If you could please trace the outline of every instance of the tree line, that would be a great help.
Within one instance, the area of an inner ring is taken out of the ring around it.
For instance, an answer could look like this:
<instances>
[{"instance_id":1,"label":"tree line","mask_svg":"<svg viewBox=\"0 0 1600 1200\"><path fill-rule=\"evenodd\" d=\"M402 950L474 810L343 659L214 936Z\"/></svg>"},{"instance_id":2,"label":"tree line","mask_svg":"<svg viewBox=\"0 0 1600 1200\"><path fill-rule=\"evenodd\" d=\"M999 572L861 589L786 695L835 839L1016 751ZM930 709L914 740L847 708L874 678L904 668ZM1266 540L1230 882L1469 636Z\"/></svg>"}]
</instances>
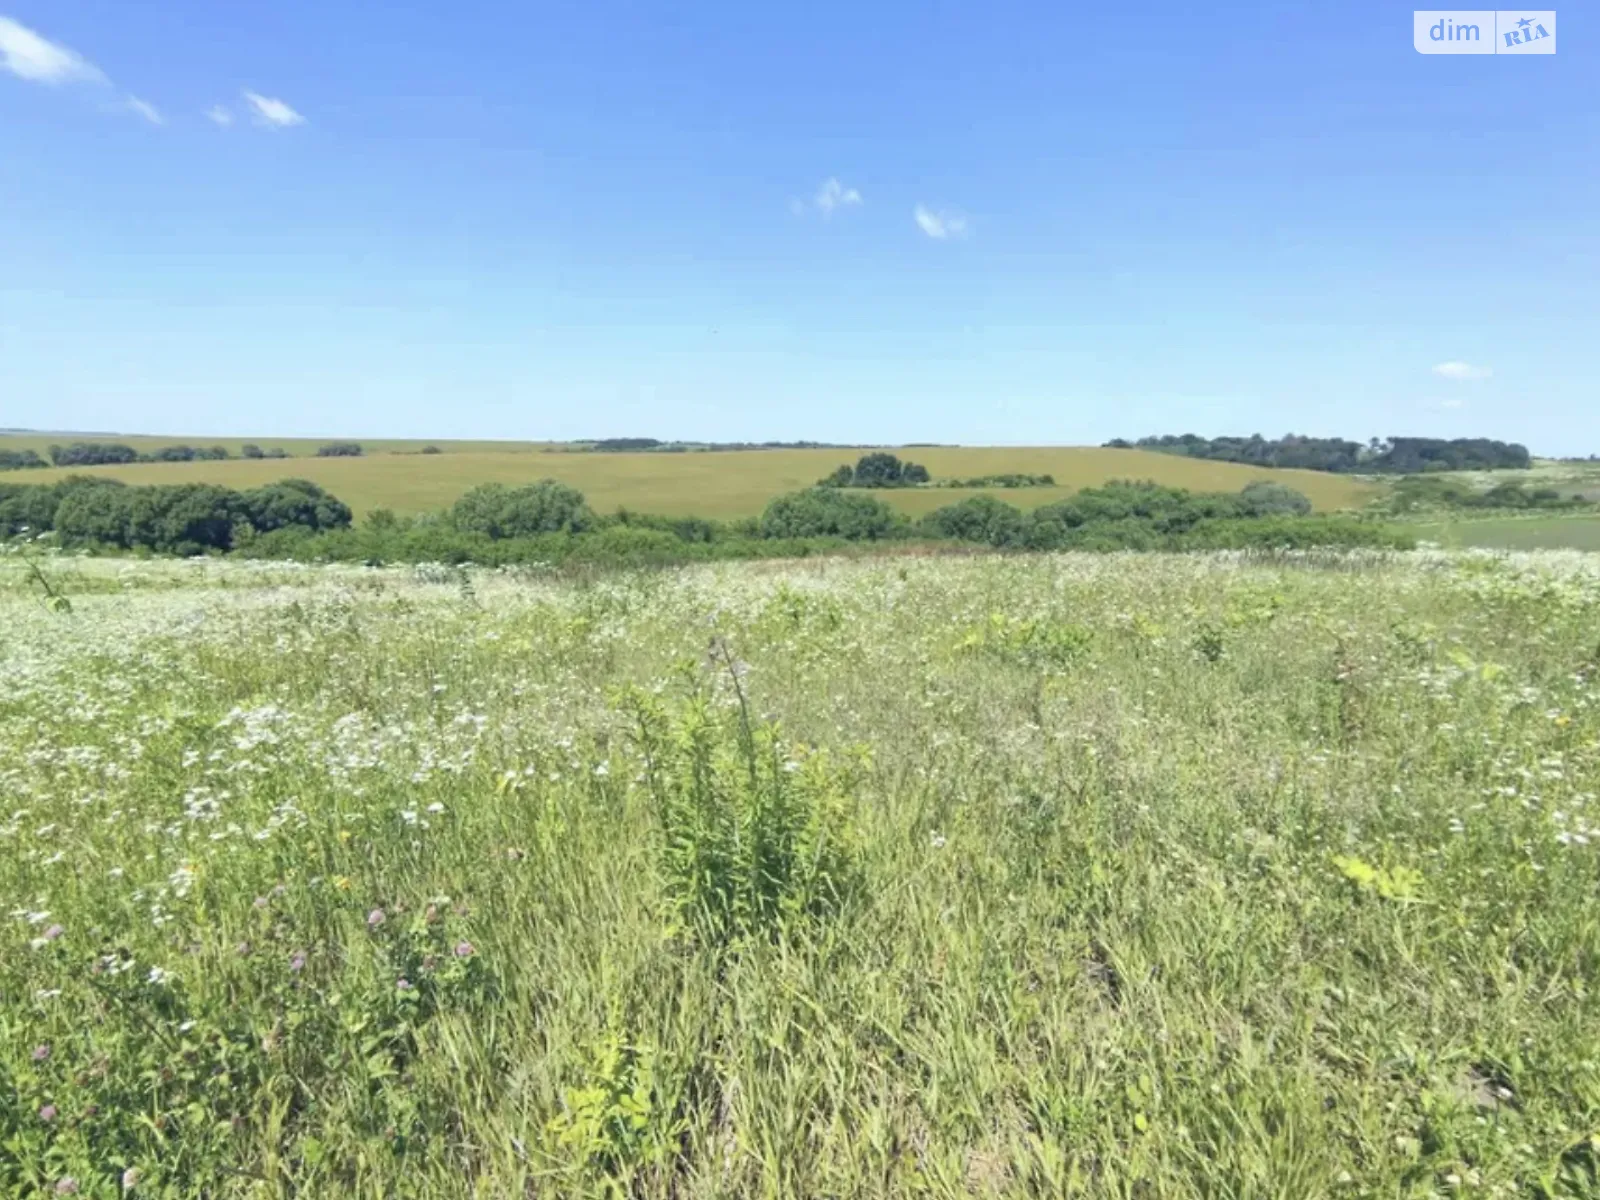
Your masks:
<instances>
[{"instance_id":1,"label":"tree line","mask_svg":"<svg viewBox=\"0 0 1600 1200\"><path fill-rule=\"evenodd\" d=\"M1308 469L1339 473L1410 474L1436 471L1524 469L1531 465L1531 455L1524 445L1483 438L1448 439L1413 437L1372 438L1366 444L1341 438L1316 438L1290 434L1274 440L1260 436L1206 438L1192 434L1140 438L1133 442L1117 438L1105 444L1107 448L1144 449L1196 458L1274 468Z\"/></svg>"},{"instance_id":2,"label":"tree line","mask_svg":"<svg viewBox=\"0 0 1600 1200\"><path fill-rule=\"evenodd\" d=\"M348 507L313 483L292 479L244 492L205 484L135 487L96 477L74 476L54 485L0 484L0 536L51 534L63 545L188 555L232 551L258 557L340 561L481 563L578 561L660 563L706 558L799 555L834 547L894 542L955 543L1018 550L1190 549L1215 547L1348 545L1395 546L1407 544L1404 535L1368 519L1311 516L1307 497L1279 484L1259 482L1235 494L1192 493L1147 482L1120 482L1083 490L1068 499L1027 512L989 496L970 497L914 520L869 494L819 486L772 499L760 516L727 521L633 513L596 514L579 491L552 479L518 487L490 483L471 488L447 510L406 517L378 509L355 527Z\"/></svg>"},{"instance_id":3,"label":"tree line","mask_svg":"<svg viewBox=\"0 0 1600 1200\"><path fill-rule=\"evenodd\" d=\"M73 476L53 485L0 484L0 536L55 534L62 544L187 555L239 549L261 536L287 530L307 534L349 528L352 510L315 484L304 480L288 479L243 492L210 484L131 486L103 477Z\"/></svg>"},{"instance_id":4,"label":"tree line","mask_svg":"<svg viewBox=\"0 0 1600 1200\"><path fill-rule=\"evenodd\" d=\"M649 437L613 437L584 440L571 444L572 448L584 452L661 452L666 453L715 452L788 449L853 449L855 445L803 440L797 441L729 442L693 442L677 440L665 440Z\"/></svg>"},{"instance_id":5,"label":"tree line","mask_svg":"<svg viewBox=\"0 0 1600 1200\"><path fill-rule=\"evenodd\" d=\"M1054 485L1053 475L1045 474L1007 473L962 479L933 480L926 466L908 461L903 461L891 453L879 451L861 456L854 466L844 464L818 482L817 486L829 488L892 488L930 486L945 488L1016 488Z\"/></svg>"},{"instance_id":6,"label":"tree line","mask_svg":"<svg viewBox=\"0 0 1600 1200\"><path fill-rule=\"evenodd\" d=\"M1588 510L1600 507L1579 491L1563 492L1553 487L1527 487L1520 481L1502 482L1481 492L1456 479L1417 476L1398 480L1382 504L1387 512L1402 514L1438 510L1448 511L1465 510L1534 510L1565 511Z\"/></svg>"},{"instance_id":7,"label":"tree line","mask_svg":"<svg viewBox=\"0 0 1600 1200\"><path fill-rule=\"evenodd\" d=\"M1053 475L1046 473L1035 474L1023 473L1002 473L976 477L941 479L933 480L932 486L942 488L967 489L992 488L1006 489L1055 486Z\"/></svg>"},{"instance_id":8,"label":"tree line","mask_svg":"<svg viewBox=\"0 0 1600 1200\"><path fill-rule=\"evenodd\" d=\"M11 450L0 449L0 470L18 470L57 467L80 467L150 463L227 460L233 457L226 447L217 444L209 447L176 443L141 452L126 443L77 441L65 445L53 444L47 448L48 460L33 449ZM318 457L360 457L364 452L360 442L334 441L319 446L315 452ZM290 456L280 447L263 448L255 443L243 443L239 457L247 459L282 459ZM439 453L438 447L428 446L421 453Z\"/></svg>"}]
</instances>

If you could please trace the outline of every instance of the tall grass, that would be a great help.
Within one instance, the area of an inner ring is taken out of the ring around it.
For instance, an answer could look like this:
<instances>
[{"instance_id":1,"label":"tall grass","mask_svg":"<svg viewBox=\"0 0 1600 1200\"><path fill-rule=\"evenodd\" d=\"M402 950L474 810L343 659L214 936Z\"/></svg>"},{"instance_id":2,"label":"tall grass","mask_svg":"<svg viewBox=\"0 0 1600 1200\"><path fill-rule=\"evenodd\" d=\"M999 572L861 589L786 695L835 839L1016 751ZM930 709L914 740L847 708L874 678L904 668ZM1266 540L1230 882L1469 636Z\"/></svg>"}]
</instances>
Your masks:
<instances>
[{"instance_id":1,"label":"tall grass","mask_svg":"<svg viewBox=\"0 0 1600 1200\"><path fill-rule=\"evenodd\" d=\"M1096 1197L1593 1196L1600 1187L1600 575L1592 559L1223 554L732 565L561 583L525 573L90 561L51 576L59 607L19 568L0 578L0 1194L119 1196L1092 1196Z\"/></svg>"}]
</instances>

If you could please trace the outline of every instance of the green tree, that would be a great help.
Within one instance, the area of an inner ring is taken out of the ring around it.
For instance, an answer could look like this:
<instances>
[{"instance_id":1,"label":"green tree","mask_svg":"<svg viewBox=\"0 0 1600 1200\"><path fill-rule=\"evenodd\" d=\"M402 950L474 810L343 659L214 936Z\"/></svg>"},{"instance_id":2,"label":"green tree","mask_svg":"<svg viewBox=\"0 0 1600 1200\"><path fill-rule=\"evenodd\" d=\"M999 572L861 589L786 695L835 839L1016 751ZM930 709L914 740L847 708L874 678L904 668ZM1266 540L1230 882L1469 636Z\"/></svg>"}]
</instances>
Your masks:
<instances>
[{"instance_id":1,"label":"green tree","mask_svg":"<svg viewBox=\"0 0 1600 1200\"><path fill-rule=\"evenodd\" d=\"M36 534L54 529L56 512L70 480L57 485L34 485L0 484L0 536L12 536L25 532Z\"/></svg>"},{"instance_id":2,"label":"green tree","mask_svg":"<svg viewBox=\"0 0 1600 1200\"><path fill-rule=\"evenodd\" d=\"M853 481L855 486L869 488L897 487L902 485L905 466L897 456L886 452L873 452L861 457L854 468Z\"/></svg>"},{"instance_id":3,"label":"green tree","mask_svg":"<svg viewBox=\"0 0 1600 1200\"><path fill-rule=\"evenodd\" d=\"M543 533L563 532L576 533L592 527L596 520L580 492L551 478L530 485L514 488L496 483L478 485L463 495L451 509L454 525L463 532L479 533L495 539L532 536Z\"/></svg>"},{"instance_id":4,"label":"green tree","mask_svg":"<svg viewBox=\"0 0 1600 1200\"><path fill-rule=\"evenodd\" d=\"M1303 493L1281 484L1264 480L1250 483L1240 492L1241 510L1246 516L1305 515L1312 511L1311 501Z\"/></svg>"},{"instance_id":5,"label":"green tree","mask_svg":"<svg viewBox=\"0 0 1600 1200\"><path fill-rule=\"evenodd\" d=\"M234 523L244 516L241 495L233 490L214 485L197 483L163 487L129 488L126 544L181 555L192 555L211 550L225 550L231 548Z\"/></svg>"},{"instance_id":6,"label":"green tree","mask_svg":"<svg viewBox=\"0 0 1600 1200\"><path fill-rule=\"evenodd\" d=\"M137 461L139 456L131 446L119 443L103 443L75 442L67 446L51 445L47 450L52 463L59 467L102 465L130 463Z\"/></svg>"},{"instance_id":7,"label":"green tree","mask_svg":"<svg viewBox=\"0 0 1600 1200\"><path fill-rule=\"evenodd\" d=\"M829 488L818 487L777 497L769 503L761 518L760 533L765 538L837 537L853 540L878 540L892 535L898 525L895 515L882 501L875 498Z\"/></svg>"},{"instance_id":8,"label":"green tree","mask_svg":"<svg viewBox=\"0 0 1600 1200\"><path fill-rule=\"evenodd\" d=\"M25 449L18 451L0 450L0 470L11 470L43 468L49 465L37 452L30 449Z\"/></svg>"},{"instance_id":9,"label":"green tree","mask_svg":"<svg viewBox=\"0 0 1600 1200\"><path fill-rule=\"evenodd\" d=\"M922 527L936 536L1003 547L1021 546L1024 540L1025 518L1020 510L991 496L977 495L936 510L923 518Z\"/></svg>"},{"instance_id":10,"label":"green tree","mask_svg":"<svg viewBox=\"0 0 1600 1200\"><path fill-rule=\"evenodd\" d=\"M66 543L99 544L126 548L130 545L129 534L132 489L117 486L103 487L78 486L69 490L61 497L53 515L54 527Z\"/></svg>"},{"instance_id":11,"label":"green tree","mask_svg":"<svg viewBox=\"0 0 1600 1200\"><path fill-rule=\"evenodd\" d=\"M259 533L292 526L300 526L313 530L342 528L350 526L352 514L347 506L314 483L301 479L287 479L242 493L241 502L244 515Z\"/></svg>"}]
</instances>

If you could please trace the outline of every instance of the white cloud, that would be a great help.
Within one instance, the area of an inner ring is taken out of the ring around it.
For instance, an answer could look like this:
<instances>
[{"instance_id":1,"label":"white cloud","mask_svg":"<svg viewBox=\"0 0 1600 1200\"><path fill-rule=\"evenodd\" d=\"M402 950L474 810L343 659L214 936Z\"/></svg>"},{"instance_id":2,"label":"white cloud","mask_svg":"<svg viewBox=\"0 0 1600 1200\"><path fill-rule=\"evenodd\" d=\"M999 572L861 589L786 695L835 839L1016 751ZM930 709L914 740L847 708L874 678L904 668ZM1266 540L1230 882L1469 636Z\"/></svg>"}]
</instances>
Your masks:
<instances>
[{"instance_id":1,"label":"white cloud","mask_svg":"<svg viewBox=\"0 0 1600 1200\"><path fill-rule=\"evenodd\" d=\"M13 20L0 16L0 67L24 80L50 85L78 82L105 84L106 78L100 70L69 48L53 43Z\"/></svg>"},{"instance_id":2,"label":"white cloud","mask_svg":"<svg viewBox=\"0 0 1600 1200\"><path fill-rule=\"evenodd\" d=\"M67 47L51 42L10 18L0 17L0 68L24 80L52 86L74 83L83 83L104 86L110 82L100 69ZM164 124L164 118L157 108L139 97L128 95L120 103L106 102L101 107L106 112L133 112L155 126Z\"/></svg>"},{"instance_id":3,"label":"white cloud","mask_svg":"<svg viewBox=\"0 0 1600 1200\"><path fill-rule=\"evenodd\" d=\"M127 108L136 113L152 124L161 126L165 123L163 115L153 105L137 97L130 95L126 101Z\"/></svg>"},{"instance_id":4,"label":"white cloud","mask_svg":"<svg viewBox=\"0 0 1600 1200\"><path fill-rule=\"evenodd\" d=\"M959 212L947 210L934 211L919 203L914 210L913 216L918 227L929 237L936 240L945 240L964 236L967 229L967 218Z\"/></svg>"},{"instance_id":5,"label":"white cloud","mask_svg":"<svg viewBox=\"0 0 1600 1200\"><path fill-rule=\"evenodd\" d=\"M1457 381L1471 381L1489 378L1493 373L1491 367L1479 366L1459 361L1447 361L1436 365L1431 369L1434 374L1448 380Z\"/></svg>"},{"instance_id":6,"label":"white cloud","mask_svg":"<svg viewBox=\"0 0 1600 1200\"><path fill-rule=\"evenodd\" d=\"M305 118L282 100L263 96L257 93L246 90L242 95L254 111L256 123L275 128L282 128L304 124Z\"/></svg>"},{"instance_id":7,"label":"white cloud","mask_svg":"<svg viewBox=\"0 0 1600 1200\"><path fill-rule=\"evenodd\" d=\"M206 116L215 124L222 127L230 126L234 122L234 117L230 110L219 104L214 106L206 112Z\"/></svg>"},{"instance_id":8,"label":"white cloud","mask_svg":"<svg viewBox=\"0 0 1600 1200\"><path fill-rule=\"evenodd\" d=\"M836 208L857 206L862 203L862 195L856 188L843 186L837 178L830 177L820 187L814 199L815 207L825 216L829 216Z\"/></svg>"}]
</instances>

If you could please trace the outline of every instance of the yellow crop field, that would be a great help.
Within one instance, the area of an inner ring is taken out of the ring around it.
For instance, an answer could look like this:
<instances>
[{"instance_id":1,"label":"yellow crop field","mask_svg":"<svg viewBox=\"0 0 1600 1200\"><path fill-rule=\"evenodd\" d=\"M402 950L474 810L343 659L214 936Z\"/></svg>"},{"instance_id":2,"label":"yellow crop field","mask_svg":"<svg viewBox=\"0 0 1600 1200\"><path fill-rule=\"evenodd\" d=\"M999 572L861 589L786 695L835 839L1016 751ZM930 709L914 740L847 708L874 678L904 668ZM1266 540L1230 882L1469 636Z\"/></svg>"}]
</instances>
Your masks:
<instances>
[{"instance_id":1,"label":"yellow crop field","mask_svg":"<svg viewBox=\"0 0 1600 1200\"><path fill-rule=\"evenodd\" d=\"M239 459L28 471L7 474L7 481L43 483L74 473L103 475L134 484L207 482L243 489L291 476L322 484L359 514L382 507L406 514L446 507L470 487L484 482L528 483L548 476L580 489L598 512L624 507L650 513L728 518L758 514L772 497L810 485L842 463L855 461L859 451L828 449L686 452L598 453L549 449L533 443L436 443L444 453L423 456L415 452L423 443L363 442L368 452L360 458ZM1305 493L1320 512L1359 506L1379 492L1378 484L1323 472L1271 470L1133 450L1072 447L943 447L905 449L900 456L926 465L935 478L966 478L1004 473L1051 474L1057 487L988 490L1021 507L1031 508L1116 479L1147 479L1196 491L1236 491L1255 479L1272 478ZM965 490L931 488L883 491L880 496L900 510L917 515L973 494ZM117 439L147 450L142 441L213 445L210 439L127 439ZM21 448L24 439L4 438L0 448ZM291 451L304 455L318 442L302 442ZM237 443L216 441L236 452Z\"/></svg>"},{"instance_id":2,"label":"yellow crop field","mask_svg":"<svg viewBox=\"0 0 1600 1200\"><path fill-rule=\"evenodd\" d=\"M110 442L129 446L139 453L148 454L168 446L185 445L197 448L224 447L232 456L239 456L245 444L255 444L265 451L281 451L289 457L313 456L319 447L332 441L357 440L331 437L297 438L127 435L108 433L14 432L0 434L0 450L18 451L30 448L43 457L51 445L66 445L76 442ZM456 441L433 439L362 439L360 443L368 454L417 453L429 445L462 453L537 453L557 445L549 442L483 441Z\"/></svg>"}]
</instances>

